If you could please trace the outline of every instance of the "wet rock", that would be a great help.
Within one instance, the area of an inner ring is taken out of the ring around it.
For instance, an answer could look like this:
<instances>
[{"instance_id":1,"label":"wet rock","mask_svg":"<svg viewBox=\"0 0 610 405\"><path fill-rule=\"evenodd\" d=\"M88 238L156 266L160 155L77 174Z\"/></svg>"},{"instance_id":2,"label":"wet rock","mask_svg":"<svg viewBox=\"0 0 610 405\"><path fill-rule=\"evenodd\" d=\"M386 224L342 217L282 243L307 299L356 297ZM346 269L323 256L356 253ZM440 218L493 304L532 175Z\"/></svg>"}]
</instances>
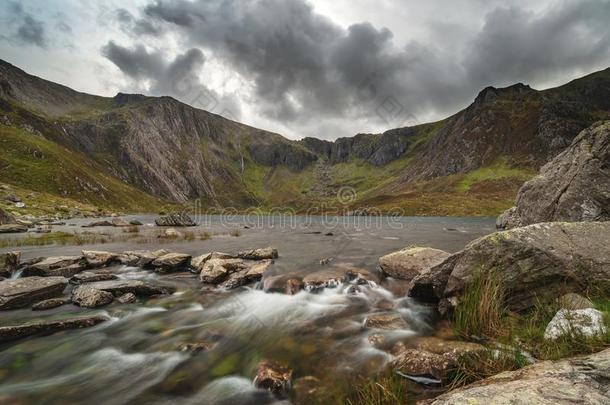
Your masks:
<instances>
[{"instance_id":1,"label":"wet rock","mask_svg":"<svg viewBox=\"0 0 610 405\"><path fill-rule=\"evenodd\" d=\"M386 330L406 329L410 326L408 324L400 314L396 313L380 313L367 316L364 322L364 326L371 328Z\"/></svg>"},{"instance_id":2,"label":"wet rock","mask_svg":"<svg viewBox=\"0 0 610 405\"><path fill-rule=\"evenodd\" d=\"M173 291L168 287L162 287L154 285L138 280L112 280L108 281L104 281L87 284L89 287L110 292L117 297L127 293L132 293L138 296L147 296L163 294Z\"/></svg>"},{"instance_id":3,"label":"wet rock","mask_svg":"<svg viewBox=\"0 0 610 405\"><path fill-rule=\"evenodd\" d=\"M28 231L28 227L24 225L18 224L6 224L4 225L0 225L0 234L9 233L21 233L26 232Z\"/></svg>"},{"instance_id":4,"label":"wet rock","mask_svg":"<svg viewBox=\"0 0 610 405\"><path fill-rule=\"evenodd\" d=\"M289 295L293 295L297 293L302 290L304 286L303 281L299 278L289 276L281 275L266 277L263 281L263 290L266 292L277 292L284 293Z\"/></svg>"},{"instance_id":5,"label":"wet rock","mask_svg":"<svg viewBox=\"0 0 610 405\"><path fill-rule=\"evenodd\" d=\"M131 293L127 293L122 295L117 299L118 302L122 304L126 304L135 303L137 300L137 298L135 294Z\"/></svg>"},{"instance_id":6,"label":"wet rock","mask_svg":"<svg viewBox=\"0 0 610 405\"><path fill-rule=\"evenodd\" d=\"M326 288L335 288L342 284L348 280L347 269L343 268L332 268L317 271L309 274L304 277L303 280L305 290L310 291L314 291Z\"/></svg>"},{"instance_id":7,"label":"wet rock","mask_svg":"<svg viewBox=\"0 0 610 405\"><path fill-rule=\"evenodd\" d=\"M429 271L430 268L440 264L451 255L444 251L436 249L424 247L409 247L399 251L383 256L379 259L379 264L383 272L390 276L395 278L409 281L423 272Z\"/></svg>"},{"instance_id":8,"label":"wet rock","mask_svg":"<svg viewBox=\"0 0 610 405\"><path fill-rule=\"evenodd\" d=\"M130 224L121 218L113 218L111 222L114 227L126 227L130 226Z\"/></svg>"},{"instance_id":9,"label":"wet rock","mask_svg":"<svg viewBox=\"0 0 610 405\"><path fill-rule=\"evenodd\" d=\"M185 227L196 226L196 223L192 220L188 214L184 213L174 213L166 216L162 216L156 219L155 222L157 226Z\"/></svg>"},{"instance_id":10,"label":"wet rock","mask_svg":"<svg viewBox=\"0 0 610 405\"><path fill-rule=\"evenodd\" d=\"M349 266L345 268L346 270L346 274L349 280L358 284L367 284L375 286L379 284L381 280L381 276L378 272L362 268L357 268Z\"/></svg>"},{"instance_id":11,"label":"wet rock","mask_svg":"<svg viewBox=\"0 0 610 405\"><path fill-rule=\"evenodd\" d=\"M287 394L290 389L292 381L292 370L286 366L273 361L262 361L257 365L256 374L253 383L258 388L266 389L277 395L283 396Z\"/></svg>"},{"instance_id":12,"label":"wet rock","mask_svg":"<svg viewBox=\"0 0 610 405\"><path fill-rule=\"evenodd\" d=\"M607 164L610 160L610 121L596 123L584 130L575 138L570 146L541 168L539 175L524 184L519 191L517 198L516 205L500 217L497 222L503 229L529 225L534 223L556 221L610 221L610 171Z\"/></svg>"},{"instance_id":13,"label":"wet rock","mask_svg":"<svg viewBox=\"0 0 610 405\"><path fill-rule=\"evenodd\" d=\"M97 220L99 221L94 221L82 226L83 227L87 228L94 227L109 227L113 226L113 223L109 221L105 220Z\"/></svg>"},{"instance_id":14,"label":"wet rock","mask_svg":"<svg viewBox=\"0 0 610 405\"><path fill-rule=\"evenodd\" d=\"M274 259L278 258L278 250L270 247L266 248L262 248L245 251L239 252L236 257L249 260L255 260Z\"/></svg>"},{"instance_id":15,"label":"wet rock","mask_svg":"<svg viewBox=\"0 0 610 405\"><path fill-rule=\"evenodd\" d=\"M85 271L80 273L79 273L70 278L69 282L76 285L95 282L101 281L105 281L118 279L117 275L111 273L99 272L91 272Z\"/></svg>"},{"instance_id":16,"label":"wet rock","mask_svg":"<svg viewBox=\"0 0 610 405\"><path fill-rule=\"evenodd\" d=\"M82 254L88 267L93 267L91 268L100 267L105 267L115 262L119 262L118 254L104 251L91 251L83 250Z\"/></svg>"},{"instance_id":17,"label":"wet rock","mask_svg":"<svg viewBox=\"0 0 610 405\"><path fill-rule=\"evenodd\" d=\"M220 287L228 289L233 289L249 283L261 280L264 272L266 271L273 262L273 260L263 260L256 262L251 262L245 261L244 264L247 268L231 274L226 281L219 285Z\"/></svg>"},{"instance_id":18,"label":"wet rock","mask_svg":"<svg viewBox=\"0 0 610 405\"><path fill-rule=\"evenodd\" d=\"M409 376L422 377L431 377L437 380L443 381L447 380L450 369L451 369L449 361L444 357L440 355L425 351L413 349L406 349L397 356L392 362L391 366L393 370Z\"/></svg>"},{"instance_id":19,"label":"wet rock","mask_svg":"<svg viewBox=\"0 0 610 405\"><path fill-rule=\"evenodd\" d=\"M191 256L186 254L176 253L168 253L158 257L152 261L151 265L159 271L164 272L174 271L182 269L188 267L191 260Z\"/></svg>"},{"instance_id":20,"label":"wet rock","mask_svg":"<svg viewBox=\"0 0 610 405\"><path fill-rule=\"evenodd\" d=\"M387 342L386 336L382 334L376 333L368 336L367 339L370 345L376 348L380 349L384 347Z\"/></svg>"},{"instance_id":21,"label":"wet rock","mask_svg":"<svg viewBox=\"0 0 610 405\"><path fill-rule=\"evenodd\" d=\"M433 399L430 403L434 405L499 404L577 404L581 403L594 404L608 404L608 376L610 372L610 348L595 354L553 362L549 361L539 362L516 371L504 372L464 387L455 389Z\"/></svg>"},{"instance_id":22,"label":"wet rock","mask_svg":"<svg viewBox=\"0 0 610 405\"><path fill-rule=\"evenodd\" d=\"M75 289L72 292L72 302L77 305L87 308L94 308L102 306L109 304L113 301L114 297L112 293L105 291L96 289L86 285L75 287Z\"/></svg>"},{"instance_id":23,"label":"wet rock","mask_svg":"<svg viewBox=\"0 0 610 405\"><path fill-rule=\"evenodd\" d=\"M11 326L4 326L0 327L0 343L13 341L37 335L49 335L58 332L67 330L85 328L94 326L98 324L109 320L109 318L104 316L90 316L86 317L80 317L49 321L43 321Z\"/></svg>"},{"instance_id":24,"label":"wet rock","mask_svg":"<svg viewBox=\"0 0 610 405\"><path fill-rule=\"evenodd\" d=\"M54 299L49 299L38 302L32 305L32 310L47 310L55 308L63 305L71 301L69 299L59 298L52 298Z\"/></svg>"},{"instance_id":25,"label":"wet rock","mask_svg":"<svg viewBox=\"0 0 610 405\"><path fill-rule=\"evenodd\" d=\"M574 293L569 293L559 297L558 302L560 308L570 310L576 310L590 308L595 308L594 304L588 299L578 294Z\"/></svg>"},{"instance_id":26,"label":"wet rock","mask_svg":"<svg viewBox=\"0 0 610 405\"><path fill-rule=\"evenodd\" d=\"M0 254L0 277L10 278L11 276L19 266L20 261L21 257L21 252L16 251L14 252L9 252Z\"/></svg>"},{"instance_id":27,"label":"wet rock","mask_svg":"<svg viewBox=\"0 0 610 405\"><path fill-rule=\"evenodd\" d=\"M606 330L604 319L604 315L602 312L592 308L574 310L560 309L549 323L546 328L544 336L545 339L554 340L565 335L573 335L590 337L605 334Z\"/></svg>"},{"instance_id":28,"label":"wet rock","mask_svg":"<svg viewBox=\"0 0 610 405\"><path fill-rule=\"evenodd\" d=\"M27 306L38 301L61 296L68 283L67 279L63 277L26 277L13 280L5 280L0 283L0 310L13 309Z\"/></svg>"},{"instance_id":29,"label":"wet rock","mask_svg":"<svg viewBox=\"0 0 610 405\"><path fill-rule=\"evenodd\" d=\"M472 242L463 250L451 256L441 264L414 279L409 295L420 300L432 301L441 299L439 310L450 310L458 303L464 289L475 276L492 275L500 285L511 293L507 295L507 304L510 310L519 312L528 309L538 302L545 303L553 302L567 290L578 292L593 286L606 291L610 289L610 222L579 222L577 223L542 223L495 233L478 239Z\"/></svg>"},{"instance_id":30,"label":"wet rock","mask_svg":"<svg viewBox=\"0 0 610 405\"><path fill-rule=\"evenodd\" d=\"M204 351L211 350L214 346L214 344L209 342L199 342L195 343L183 343L179 345L178 349L179 351L188 353L194 356Z\"/></svg>"}]
</instances>

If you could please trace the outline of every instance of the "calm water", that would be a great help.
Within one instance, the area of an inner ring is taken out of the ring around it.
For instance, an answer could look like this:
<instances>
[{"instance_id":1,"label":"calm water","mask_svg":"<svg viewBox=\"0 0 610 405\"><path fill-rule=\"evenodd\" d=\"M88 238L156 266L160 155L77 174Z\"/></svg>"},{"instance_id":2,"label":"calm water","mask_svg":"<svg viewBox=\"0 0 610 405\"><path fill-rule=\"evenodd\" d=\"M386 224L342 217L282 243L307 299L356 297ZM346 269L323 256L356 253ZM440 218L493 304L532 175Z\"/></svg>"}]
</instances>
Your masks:
<instances>
[{"instance_id":1,"label":"calm water","mask_svg":"<svg viewBox=\"0 0 610 405\"><path fill-rule=\"evenodd\" d=\"M175 294L130 305L113 304L101 310L87 310L68 305L48 311L36 312L26 309L0 313L1 324L6 325L25 320L80 314L104 313L113 319L94 328L23 340L0 348L0 403L31 404L61 404L84 403L117 404L139 403L154 404L249 404L263 404L278 401L264 391L256 390L251 382L257 362L264 358L287 362L294 369L294 378L316 376L327 386L339 387L357 375L367 375L380 370L392 357L368 344L367 336L376 331L362 327L365 317L391 305L411 324L410 329L390 332L387 339L407 341L418 334L431 333L432 318L429 310L404 297L404 284L390 281L378 286L363 286L358 294L347 294L347 285L314 294L303 292L293 296L265 293L255 285L228 292L203 290L195 275L184 273L160 276L147 271L121 266L114 269L120 277L170 283L178 287ZM204 241L157 243L116 242L94 246L50 246L21 248L24 258L79 253L83 248L116 251L159 248L196 255L215 250L233 252L249 248L272 246L279 250L280 257L270 270L271 274L279 273L304 274L325 268L319 264L321 258L333 258L331 265L348 264L375 270L379 256L410 245L430 246L453 252L462 248L471 240L494 231L494 218L296 218L289 220L238 217L227 219L214 216L190 231L212 233L212 238ZM180 344L202 342L214 343L213 349L191 356L177 350ZM88 220L70 220L78 226L53 227L57 230L83 232L80 226ZM115 228L95 228L87 230L111 234L122 231ZM154 234L159 228L143 225L142 234ZM152 223L153 216L135 216L144 223ZM241 237L230 236L228 231L240 228Z\"/></svg>"}]
</instances>

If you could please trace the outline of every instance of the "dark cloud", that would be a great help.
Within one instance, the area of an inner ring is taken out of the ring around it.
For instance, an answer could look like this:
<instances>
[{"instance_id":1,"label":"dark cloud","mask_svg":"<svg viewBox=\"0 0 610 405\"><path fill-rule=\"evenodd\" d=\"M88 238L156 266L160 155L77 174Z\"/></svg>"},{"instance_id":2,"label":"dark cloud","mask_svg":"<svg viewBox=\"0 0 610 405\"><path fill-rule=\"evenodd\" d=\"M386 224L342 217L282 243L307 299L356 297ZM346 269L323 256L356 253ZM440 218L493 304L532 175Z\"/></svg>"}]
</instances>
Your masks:
<instances>
[{"instance_id":1,"label":"dark cloud","mask_svg":"<svg viewBox=\"0 0 610 405\"><path fill-rule=\"evenodd\" d=\"M221 96L201 83L200 77L205 61L204 53L196 48L191 49L169 61L165 57L162 52L155 50L148 51L143 45L138 45L132 48L123 47L110 40L102 49L102 54L119 68L126 75L133 80L133 91L145 91L152 95L169 95L200 108L206 109L216 112L222 112L235 119L239 118L241 110L233 98ZM214 111L220 108L223 110Z\"/></svg>"},{"instance_id":2,"label":"dark cloud","mask_svg":"<svg viewBox=\"0 0 610 405\"><path fill-rule=\"evenodd\" d=\"M364 22L344 28L315 11L306 0L210 0L178 1L156 0L144 8L138 18L122 10L117 18L127 31L138 35L144 26L154 27L147 34L160 36L165 32L174 32L189 47L200 48L229 66L251 84L258 113L289 126L311 130L322 120L335 122L359 120L389 127L404 124L415 116L446 114L467 104L482 87L544 78L552 72L566 76L597 64L610 63L609 47L610 43L610 1L559 1L551 8L535 13L515 7L497 7L485 17L480 28L462 29L454 23L444 25L437 22L434 27L470 35L457 50L450 37L447 41L409 42L401 46L397 45L390 30ZM133 48L130 56L147 62L148 70L157 63L160 56L148 54L145 50ZM113 61L127 73L142 72L143 67L127 66L128 58L118 52ZM342 134L302 133L308 135L335 137ZM167 74L167 65L161 71Z\"/></svg>"},{"instance_id":3,"label":"dark cloud","mask_svg":"<svg viewBox=\"0 0 610 405\"><path fill-rule=\"evenodd\" d=\"M120 9L116 10L116 17L122 30L127 33L135 36L144 35L153 35L153 36L161 34L162 28L150 21L143 19L136 19L127 9Z\"/></svg>"},{"instance_id":4,"label":"dark cloud","mask_svg":"<svg viewBox=\"0 0 610 405\"><path fill-rule=\"evenodd\" d=\"M36 18L26 11L20 3L15 1L10 1L5 4L10 20L9 26L14 27L12 35L8 38L19 43L36 45L42 48L47 47L47 40L45 26L44 22Z\"/></svg>"}]
</instances>

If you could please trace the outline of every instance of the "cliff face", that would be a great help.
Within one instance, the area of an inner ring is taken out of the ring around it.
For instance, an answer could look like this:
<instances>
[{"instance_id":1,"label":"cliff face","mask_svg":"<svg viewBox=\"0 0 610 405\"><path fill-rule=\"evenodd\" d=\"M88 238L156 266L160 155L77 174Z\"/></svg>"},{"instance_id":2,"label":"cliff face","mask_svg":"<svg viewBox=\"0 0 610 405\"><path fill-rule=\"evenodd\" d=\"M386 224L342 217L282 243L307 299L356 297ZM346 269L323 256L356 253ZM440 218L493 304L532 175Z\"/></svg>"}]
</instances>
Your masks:
<instances>
[{"instance_id":1,"label":"cliff face","mask_svg":"<svg viewBox=\"0 0 610 405\"><path fill-rule=\"evenodd\" d=\"M320 172L329 189L341 184L354 185L369 198L407 189L412 185L456 175L464 175L492 165L501 160L511 167L536 170L568 146L577 133L599 119L610 118L610 70L599 72L554 89L537 91L520 84L501 89L490 87L483 90L469 107L440 122L390 130L380 134L361 134L331 142L313 138L291 141L279 135L231 121L215 114L193 108L168 97L151 97L118 93L113 99L88 95L30 75L6 62L0 61L0 118L5 127L27 129L90 160L90 166L102 167L103 173L149 194L171 201L182 202L201 197L209 205L256 205L273 203L275 196L281 194L285 200L309 205L311 197L303 185L315 182ZM363 175L353 168L354 164L367 166L367 176L375 179L375 184L360 179Z\"/></svg>"}]
</instances>

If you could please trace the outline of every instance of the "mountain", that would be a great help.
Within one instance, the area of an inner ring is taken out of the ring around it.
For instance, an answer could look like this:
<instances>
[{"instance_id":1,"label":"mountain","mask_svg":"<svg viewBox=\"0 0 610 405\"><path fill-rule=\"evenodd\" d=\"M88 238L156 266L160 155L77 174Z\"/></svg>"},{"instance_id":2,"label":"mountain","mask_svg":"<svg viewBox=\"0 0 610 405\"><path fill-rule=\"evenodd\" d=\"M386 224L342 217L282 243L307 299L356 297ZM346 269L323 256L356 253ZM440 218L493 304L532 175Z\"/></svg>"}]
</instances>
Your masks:
<instances>
[{"instance_id":1,"label":"mountain","mask_svg":"<svg viewBox=\"0 0 610 405\"><path fill-rule=\"evenodd\" d=\"M289 207L301 210L324 203L352 209L362 206L378 207L384 211L398 206L408 214L429 215L494 215L511 206L519 186L534 175L541 165L564 149L580 131L595 121L610 116L610 69L595 73L554 89L538 91L522 84L499 89L491 87L484 89L469 107L440 122L390 130L382 134L360 134L332 142L311 138L293 141L274 133L254 128L187 105L169 97L153 97L120 93L111 98L90 95L35 77L4 61L0 61L0 129L2 181L23 189L55 195L98 206L126 210L151 210L168 202L181 203L200 198L204 206L261 207ZM352 187L356 193L352 198L337 201L336 194L344 186Z\"/></svg>"}]
</instances>

